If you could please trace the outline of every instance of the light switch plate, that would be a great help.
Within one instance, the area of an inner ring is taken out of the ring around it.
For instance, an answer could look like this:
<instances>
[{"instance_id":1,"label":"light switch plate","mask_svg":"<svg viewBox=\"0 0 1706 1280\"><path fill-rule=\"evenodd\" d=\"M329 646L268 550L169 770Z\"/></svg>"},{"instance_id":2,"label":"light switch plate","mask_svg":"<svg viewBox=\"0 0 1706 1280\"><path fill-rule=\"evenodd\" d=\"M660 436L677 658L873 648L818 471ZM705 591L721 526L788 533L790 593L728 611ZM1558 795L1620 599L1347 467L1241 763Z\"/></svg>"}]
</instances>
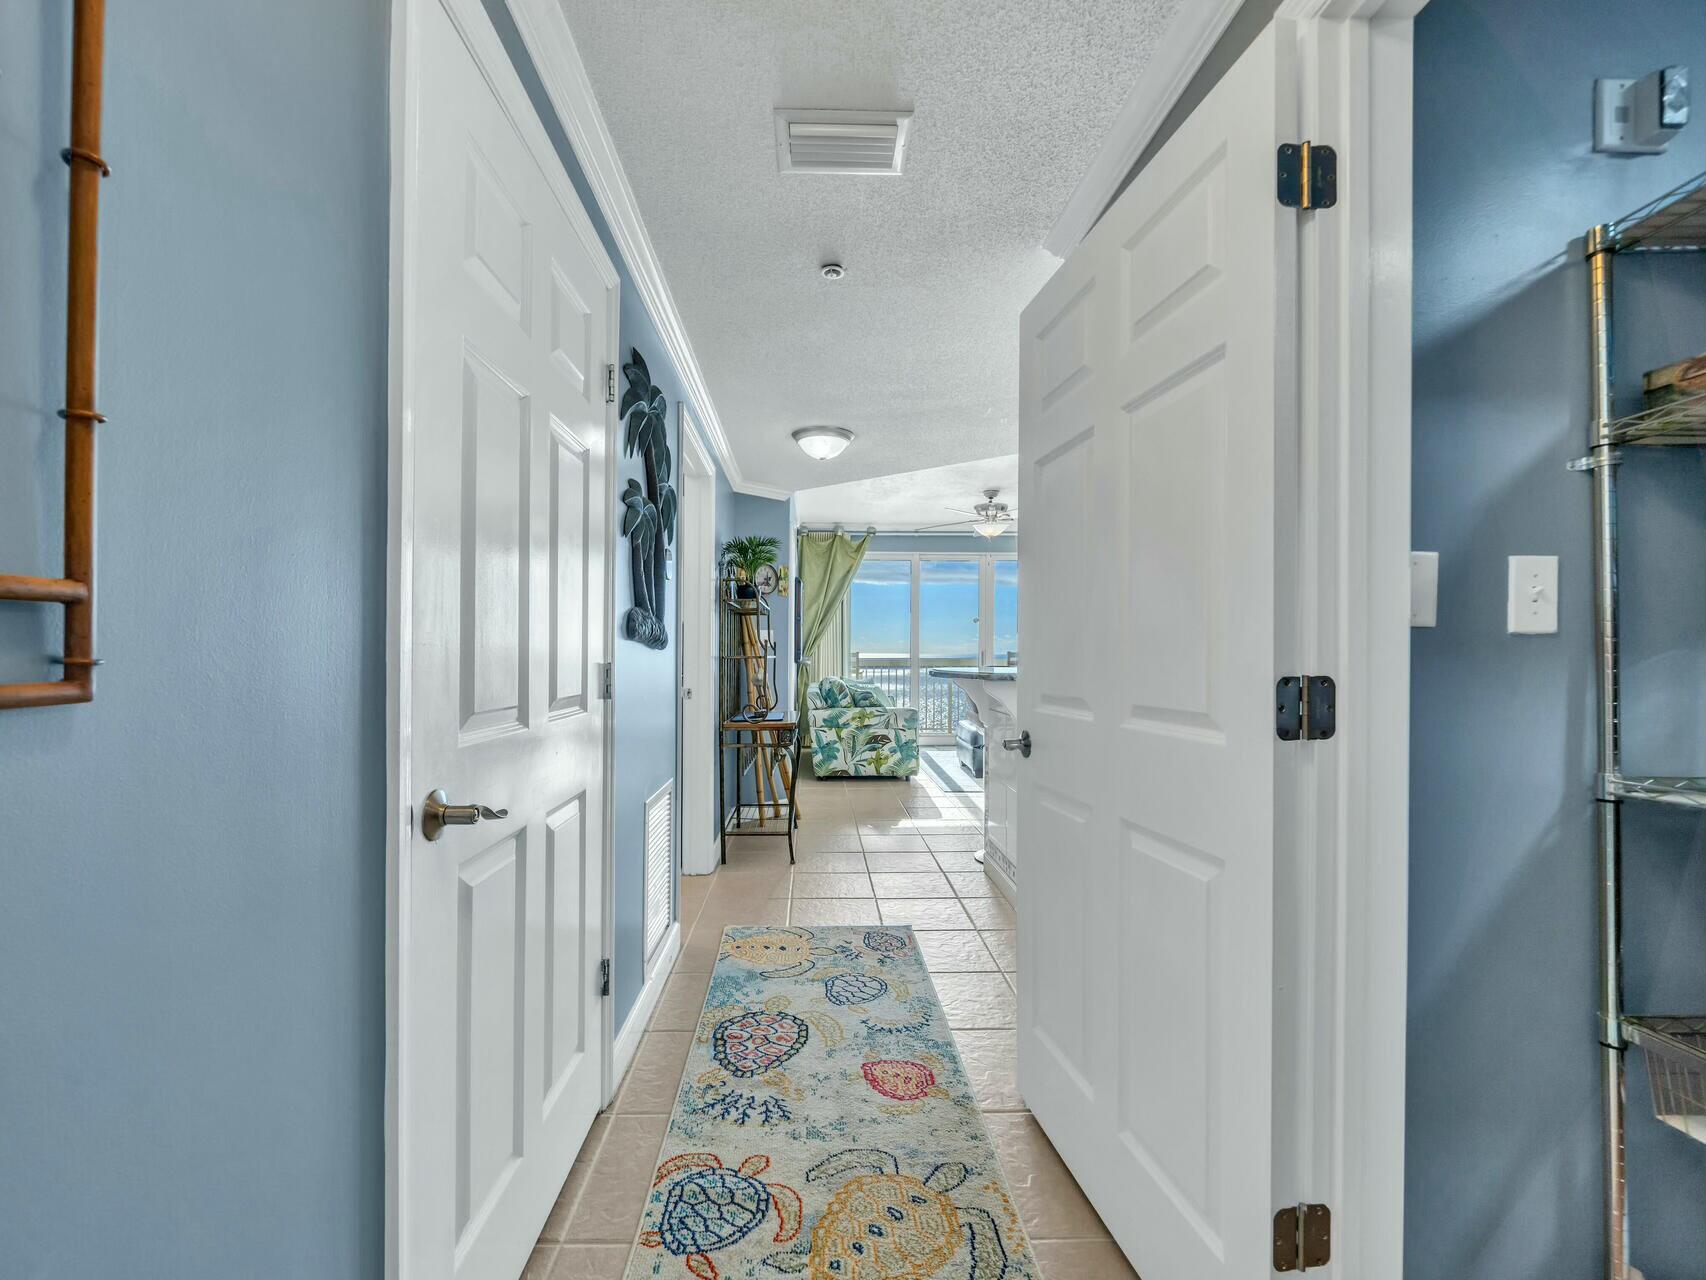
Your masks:
<instances>
[{"instance_id":1,"label":"light switch plate","mask_svg":"<svg viewBox=\"0 0 1706 1280\"><path fill-rule=\"evenodd\" d=\"M1410 626L1430 628L1437 626L1438 570L1439 556L1437 552L1423 552L1413 551L1410 556L1411 584Z\"/></svg>"},{"instance_id":2,"label":"light switch plate","mask_svg":"<svg viewBox=\"0 0 1706 1280\"><path fill-rule=\"evenodd\" d=\"M1507 627L1510 634L1555 634L1558 630L1558 595L1559 561L1557 556L1510 556L1508 574Z\"/></svg>"}]
</instances>

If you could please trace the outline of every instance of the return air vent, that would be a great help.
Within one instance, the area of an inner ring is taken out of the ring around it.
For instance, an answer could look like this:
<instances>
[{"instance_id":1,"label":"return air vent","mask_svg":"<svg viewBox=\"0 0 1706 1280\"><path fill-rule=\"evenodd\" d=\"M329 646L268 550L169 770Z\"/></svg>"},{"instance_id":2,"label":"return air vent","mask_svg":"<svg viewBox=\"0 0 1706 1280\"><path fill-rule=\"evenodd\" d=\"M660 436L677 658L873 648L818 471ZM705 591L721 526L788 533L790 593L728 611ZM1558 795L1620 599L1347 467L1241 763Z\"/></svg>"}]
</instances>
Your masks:
<instances>
[{"instance_id":1,"label":"return air vent","mask_svg":"<svg viewBox=\"0 0 1706 1280\"><path fill-rule=\"evenodd\" d=\"M775 113L777 160L779 172L860 175L901 174L912 113L908 111L866 111L795 109L778 109Z\"/></svg>"},{"instance_id":2,"label":"return air vent","mask_svg":"<svg viewBox=\"0 0 1706 1280\"><path fill-rule=\"evenodd\" d=\"M673 781L667 781L645 802L644 823L644 946L645 965L648 972L673 918L674 863L673 858Z\"/></svg>"}]
</instances>

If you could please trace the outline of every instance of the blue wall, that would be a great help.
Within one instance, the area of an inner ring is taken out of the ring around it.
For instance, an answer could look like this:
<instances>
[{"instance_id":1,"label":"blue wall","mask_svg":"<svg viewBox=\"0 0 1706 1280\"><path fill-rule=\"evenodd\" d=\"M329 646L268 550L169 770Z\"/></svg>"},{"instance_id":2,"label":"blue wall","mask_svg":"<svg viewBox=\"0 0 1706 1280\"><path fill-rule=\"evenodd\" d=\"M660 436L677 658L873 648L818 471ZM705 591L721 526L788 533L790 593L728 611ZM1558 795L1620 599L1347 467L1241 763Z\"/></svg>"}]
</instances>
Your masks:
<instances>
[{"instance_id":1,"label":"blue wall","mask_svg":"<svg viewBox=\"0 0 1706 1280\"><path fill-rule=\"evenodd\" d=\"M770 536L778 540L777 564L785 569L788 579L788 595L777 593L770 598L777 658L776 678L779 706L792 706L794 643L794 594L793 579L798 573L795 533L797 525L792 499L780 500L740 493L734 495L732 514L734 536Z\"/></svg>"},{"instance_id":2,"label":"blue wall","mask_svg":"<svg viewBox=\"0 0 1706 1280\"><path fill-rule=\"evenodd\" d=\"M615 656L615 790L612 816L615 934L613 941L615 1020L620 1030L644 986L643 924L644 808L646 799L675 774L678 703L677 615L673 560L666 592L666 623L671 642L666 650L654 650L620 636L620 618L633 603L631 558L626 542L617 535L610 546L615 557L618 634ZM680 437L679 407L684 397L683 383L640 296L503 1L482 0L584 206L621 276L620 349L623 362L636 347L643 355L654 383L667 396L670 447L679 473ZM618 457L617 492L632 475L645 481L641 458Z\"/></svg>"},{"instance_id":3,"label":"blue wall","mask_svg":"<svg viewBox=\"0 0 1706 1280\"><path fill-rule=\"evenodd\" d=\"M386 0L210 4L155 0L108 6L105 150L115 171L103 188L100 379L99 652L106 661L93 705L0 713L0 1274L12 1277L261 1275L369 1280L382 1271L384 1002L384 687L388 209ZM70 5L60 0L0 4L0 570L58 574L65 190ZM57 610L0 604L0 680L52 678L42 657L60 646Z\"/></svg>"},{"instance_id":4,"label":"blue wall","mask_svg":"<svg viewBox=\"0 0 1706 1280\"><path fill-rule=\"evenodd\" d=\"M776 655L774 675L779 708L790 709L794 706L794 578L798 572L796 536L797 521L792 499L772 499L744 493L733 493L718 500L727 505L719 508L719 546L730 537L771 536L778 540L777 566L785 568L788 580L788 594L775 593L769 598ZM730 754L725 762L724 793L725 815L734 809L737 779L732 776L735 756ZM756 803L756 782L749 760L738 780L745 803Z\"/></svg>"},{"instance_id":5,"label":"blue wall","mask_svg":"<svg viewBox=\"0 0 1706 1280\"><path fill-rule=\"evenodd\" d=\"M1628 212L1706 165L1706 126L1697 121L1662 158L1612 158L1591 153L1591 80L1679 62L1706 66L1706 24L1698 0L1552 0L1544 5L1492 0L1431 0L1416 29L1414 546L1441 552L1439 628L1413 633L1407 1280L1588 1280L1601 1274L1593 801L1594 704L1589 481L1564 466L1583 451L1588 408L1586 290L1579 238L1588 225ZM1627 764L1636 771L1706 773L1706 477L1698 450L1628 450L1622 471ZM1706 1010L1706 869L1699 818L1625 806L1628 1002L1633 1010ZM1638 1055L1632 1055L1630 1157L1635 1261L1651 1280L1699 1280L1706 1244L1706 1148L1652 1122ZM1617 373L1625 409L1636 406L1642 370L1706 350L1706 262L1619 260ZM1549 638L1505 634L1506 556L1527 553L1561 556L1560 633Z\"/></svg>"}]
</instances>

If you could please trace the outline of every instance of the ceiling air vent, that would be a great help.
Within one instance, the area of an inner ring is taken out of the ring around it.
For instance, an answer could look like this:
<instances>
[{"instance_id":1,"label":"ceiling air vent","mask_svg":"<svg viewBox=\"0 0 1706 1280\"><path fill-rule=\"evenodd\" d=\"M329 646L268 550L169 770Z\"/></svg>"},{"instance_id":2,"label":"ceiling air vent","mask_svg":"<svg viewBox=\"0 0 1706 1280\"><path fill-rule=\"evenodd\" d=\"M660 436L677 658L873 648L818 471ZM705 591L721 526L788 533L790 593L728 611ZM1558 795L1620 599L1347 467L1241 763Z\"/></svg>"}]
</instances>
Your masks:
<instances>
[{"instance_id":1,"label":"ceiling air vent","mask_svg":"<svg viewBox=\"0 0 1706 1280\"><path fill-rule=\"evenodd\" d=\"M901 174L912 115L911 111L864 111L797 109L775 110L777 158L779 172L862 175Z\"/></svg>"}]
</instances>

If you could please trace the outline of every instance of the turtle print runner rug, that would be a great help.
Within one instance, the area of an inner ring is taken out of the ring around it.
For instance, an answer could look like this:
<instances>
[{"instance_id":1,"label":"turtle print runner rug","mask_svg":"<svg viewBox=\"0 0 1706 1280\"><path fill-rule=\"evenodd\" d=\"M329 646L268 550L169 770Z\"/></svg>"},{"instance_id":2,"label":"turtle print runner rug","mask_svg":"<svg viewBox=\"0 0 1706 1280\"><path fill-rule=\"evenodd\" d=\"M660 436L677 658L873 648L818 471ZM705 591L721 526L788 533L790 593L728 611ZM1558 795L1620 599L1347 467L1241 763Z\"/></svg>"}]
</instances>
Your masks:
<instances>
[{"instance_id":1,"label":"turtle print runner rug","mask_svg":"<svg viewBox=\"0 0 1706 1280\"><path fill-rule=\"evenodd\" d=\"M910 929L897 926L816 929L737 925L726 930L625 1280L1041 1280L944 1015Z\"/></svg>"}]
</instances>

